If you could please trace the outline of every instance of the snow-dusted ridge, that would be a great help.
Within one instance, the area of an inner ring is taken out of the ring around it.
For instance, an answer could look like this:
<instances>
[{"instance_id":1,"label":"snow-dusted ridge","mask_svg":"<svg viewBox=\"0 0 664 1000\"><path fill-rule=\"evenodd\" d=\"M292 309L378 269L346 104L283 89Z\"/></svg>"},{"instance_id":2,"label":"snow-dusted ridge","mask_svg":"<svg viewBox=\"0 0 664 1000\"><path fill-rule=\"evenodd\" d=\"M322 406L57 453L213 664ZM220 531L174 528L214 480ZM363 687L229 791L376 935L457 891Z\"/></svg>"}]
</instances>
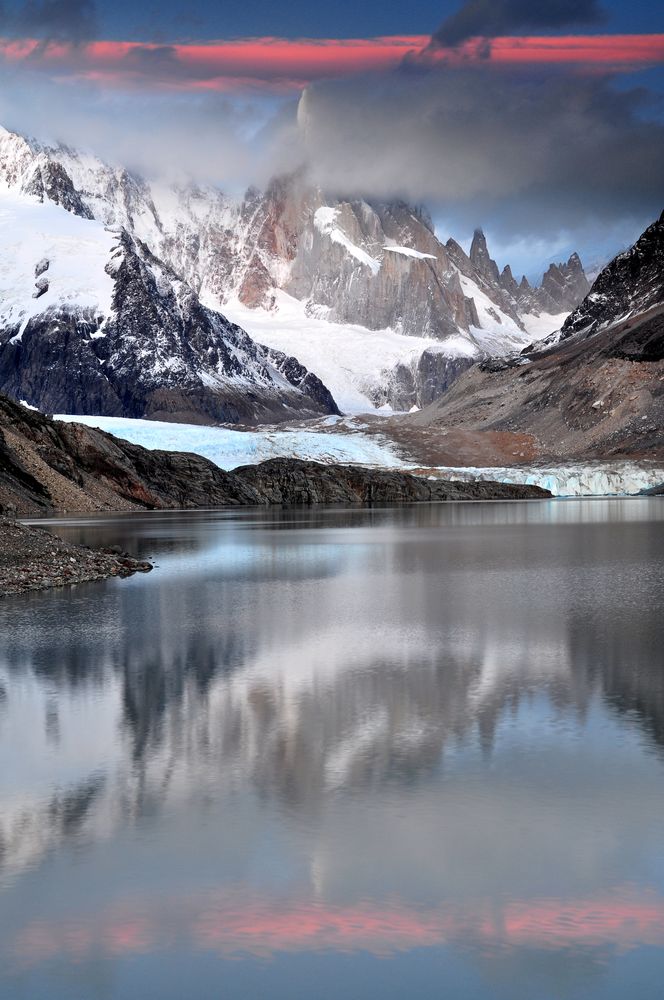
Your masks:
<instances>
[{"instance_id":1,"label":"snow-dusted ridge","mask_svg":"<svg viewBox=\"0 0 664 1000\"><path fill-rule=\"evenodd\" d=\"M294 358L254 343L245 331L200 303L192 287L126 229L108 229L102 222L71 212L63 206L0 184L0 295L0 390L48 411L88 412L230 422L280 419L338 412L334 401L323 384Z\"/></svg>"}]
</instances>

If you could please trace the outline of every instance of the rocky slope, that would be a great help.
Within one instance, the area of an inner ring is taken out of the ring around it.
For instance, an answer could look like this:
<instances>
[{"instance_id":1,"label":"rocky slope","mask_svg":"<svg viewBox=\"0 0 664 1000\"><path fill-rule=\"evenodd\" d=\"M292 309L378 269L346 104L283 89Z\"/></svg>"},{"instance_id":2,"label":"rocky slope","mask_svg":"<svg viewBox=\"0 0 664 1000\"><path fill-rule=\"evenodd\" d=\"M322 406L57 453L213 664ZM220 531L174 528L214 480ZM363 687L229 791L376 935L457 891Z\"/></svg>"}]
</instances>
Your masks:
<instances>
[{"instance_id":1,"label":"rocky slope","mask_svg":"<svg viewBox=\"0 0 664 1000\"><path fill-rule=\"evenodd\" d=\"M79 424L55 421L0 396L0 512L35 514L64 509L72 511L98 510L175 509L236 505L262 505L276 503L388 503L433 500L538 498L549 495L535 487L511 487L496 483L466 483L431 481L404 473L279 459L227 473L198 455L148 450Z\"/></svg>"},{"instance_id":2,"label":"rocky slope","mask_svg":"<svg viewBox=\"0 0 664 1000\"><path fill-rule=\"evenodd\" d=\"M119 551L103 550L94 550L65 542L49 532L0 517L0 597L113 577L127 577L136 572L149 572L153 567L149 562L137 560Z\"/></svg>"},{"instance_id":3,"label":"rocky slope","mask_svg":"<svg viewBox=\"0 0 664 1000\"><path fill-rule=\"evenodd\" d=\"M393 424L393 435L432 463L439 453L449 454L454 442L463 452L463 463L472 464L474 454L483 453L483 464L514 464L544 460L628 458L660 460L664 459L664 222L662 218L647 229L632 249L620 255L601 272L584 302L572 313L559 338L520 357L480 364L462 376L444 397L420 412Z\"/></svg>"},{"instance_id":4,"label":"rocky slope","mask_svg":"<svg viewBox=\"0 0 664 1000\"><path fill-rule=\"evenodd\" d=\"M182 277L201 300L216 310L280 311L283 294L301 305L300 325L309 370L317 371L316 358L326 352L325 342L308 345L308 316L336 325L391 331L422 341L420 348L401 349L404 360L394 363L392 350L364 394L377 405L425 405L434 386L432 364L423 376L417 367L421 353L435 340L446 358L503 356L560 327L564 315L586 294L585 275L575 254L566 265L552 265L540 289L514 280L509 266L500 274L481 233L477 233L468 256L455 241L439 242L426 212L401 203L383 204L344 200L319 191L300 173L276 179L262 192L251 190L238 202L211 188L155 184L65 147L49 147L0 130L0 185L59 205L81 217L126 230ZM270 346L283 351L291 337L280 338L275 329ZM445 370L435 395L443 392L455 368ZM412 390L404 394L403 364L408 367ZM347 357L338 357L339 370L350 368Z\"/></svg>"},{"instance_id":5,"label":"rocky slope","mask_svg":"<svg viewBox=\"0 0 664 1000\"><path fill-rule=\"evenodd\" d=\"M0 193L0 252L5 254L0 274L0 390L47 411L150 417L193 422L256 422L339 412L331 395L319 379L291 357L256 344L242 329L203 305L189 285L127 230L109 231L98 222L70 215L62 207Z\"/></svg>"},{"instance_id":6,"label":"rocky slope","mask_svg":"<svg viewBox=\"0 0 664 1000\"><path fill-rule=\"evenodd\" d=\"M582 337L586 338L621 321L628 323L632 317L635 323L647 312L664 304L664 211L659 219L649 226L633 246L619 255L602 270L593 284L591 292L568 317L560 332L560 340ZM657 347L653 343L654 351L652 360L659 360Z\"/></svg>"}]
</instances>

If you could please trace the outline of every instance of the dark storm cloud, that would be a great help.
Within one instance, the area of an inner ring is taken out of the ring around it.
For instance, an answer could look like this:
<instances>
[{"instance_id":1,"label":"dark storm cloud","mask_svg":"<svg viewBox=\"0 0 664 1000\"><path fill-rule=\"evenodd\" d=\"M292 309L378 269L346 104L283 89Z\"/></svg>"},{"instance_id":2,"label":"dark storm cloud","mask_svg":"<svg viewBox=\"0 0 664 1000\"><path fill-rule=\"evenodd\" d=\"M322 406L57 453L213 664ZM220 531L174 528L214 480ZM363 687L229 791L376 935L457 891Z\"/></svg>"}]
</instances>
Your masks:
<instances>
[{"instance_id":1,"label":"dark storm cloud","mask_svg":"<svg viewBox=\"0 0 664 1000\"><path fill-rule=\"evenodd\" d=\"M13 13L7 12L3 20L13 33L22 34L50 41L60 41L81 44L94 38L97 30L97 21L96 8L93 0L29 0Z\"/></svg>"},{"instance_id":2,"label":"dark storm cloud","mask_svg":"<svg viewBox=\"0 0 664 1000\"><path fill-rule=\"evenodd\" d=\"M456 13L447 18L433 35L433 43L444 46L455 46L472 37L491 37L523 31L555 29L598 23L604 19L604 14L597 0L468 0Z\"/></svg>"},{"instance_id":3,"label":"dark storm cloud","mask_svg":"<svg viewBox=\"0 0 664 1000\"><path fill-rule=\"evenodd\" d=\"M314 84L301 102L300 121L308 159L318 182L343 194L429 202L460 225L498 218L504 235L574 230L585 225L643 216L661 211L664 200L664 124L646 119L646 95L640 91L620 92L606 79L595 76L528 76L487 68L430 68L425 71L394 74L389 77Z\"/></svg>"}]
</instances>

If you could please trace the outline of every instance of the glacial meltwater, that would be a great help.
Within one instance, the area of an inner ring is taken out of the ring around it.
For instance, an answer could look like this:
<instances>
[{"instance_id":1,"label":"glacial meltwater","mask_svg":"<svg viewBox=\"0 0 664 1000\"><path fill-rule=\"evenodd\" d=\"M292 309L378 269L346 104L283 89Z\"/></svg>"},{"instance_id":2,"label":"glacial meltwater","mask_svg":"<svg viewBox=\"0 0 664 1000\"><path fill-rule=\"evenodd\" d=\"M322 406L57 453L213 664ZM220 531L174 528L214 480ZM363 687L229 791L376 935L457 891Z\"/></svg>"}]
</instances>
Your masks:
<instances>
[{"instance_id":1,"label":"glacial meltwater","mask_svg":"<svg viewBox=\"0 0 664 1000\"><path fill-rule=\"evenodd\" d=\"M423 505L397 509L252 510L79 517L43 522L62 537L91 545L116 544L157 564L153 573L0 601L0 997L4 1000L488 1000L650 1000L662 994L664 962L664 499Z\"/></svg>"}]
</instances>

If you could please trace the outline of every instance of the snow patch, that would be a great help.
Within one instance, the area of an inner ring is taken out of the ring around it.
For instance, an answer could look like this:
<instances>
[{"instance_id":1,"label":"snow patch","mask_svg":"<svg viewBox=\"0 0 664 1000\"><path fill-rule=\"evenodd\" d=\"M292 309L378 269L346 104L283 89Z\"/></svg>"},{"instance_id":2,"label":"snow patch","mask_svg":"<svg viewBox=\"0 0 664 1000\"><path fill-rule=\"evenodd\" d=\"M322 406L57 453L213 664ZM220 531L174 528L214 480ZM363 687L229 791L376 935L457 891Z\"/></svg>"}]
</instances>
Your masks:
<instances>
[{"instance_id":1,"label":"snow patch","mask_svg":"<svg viewBox=\"0 0 664 1000\"><path fill-rule=\"evenodd\" d=\"M101 223L83 219L50 202L41 203L13 191L0 189L0 240L3 250L0 260L0 318L4 325L20 327L11 342L19 341L30 319L58 306L93 310L107 317L112 310L113 278L104 271L117 244L117 236L107 231ZM36 274L45 258L48 262L48 288L36 300L33 296L38 278Z\"/></svg>"},{"instance_id":2,"label":"snow patch","mask_svg":"<svg viewBox=\"0 0 664 1000\"><path fill-rule=\"evenodd\" d=\"M555 333L561 329L569 314L567 311L559 314L551 314L543 313L539 315L531 314L522 314L521 319L533 342L538 342Z\"/></svg>"},{"instance_id":3,"label":"snow patch","mask_svg":"<svg viewBox=\"0 0 664 1000\"><path fill-rule=\"evenodd\" d=\"M393 245L386 245L382 249L408 257L416 259L430 259L435 260L438 258L435 255L421 252L411 248Z\"/></svg>"},{"instance_id":4,"label":"snow patch","mask_svg":"<svg viewBox=\"0 0 664 1000\"><path fill-rule=\"evenodd\" d=\"M314 372L328 388L343 412L355 414L375 412L371 396L384 388L386 374L398 364L410 365L417 362L424 350L444 348L439 340L406 336L389 329L374 331L358 325L336 323L307 314L305 304L282 291L276 291L274 310L250 309L235 300L225 303L222 311L228 319L245 329L255 341L293 356L310 371ZM474 347L459 335L459 348L472 355Z\"/></svg>"},{"instance_id":5,"label":"snow patch","mask_svg":"<svg viewBox=\"0 0 664 1000\"><path fill-rule=\"evenodd\" d=\"M330 207L321 207L314 213L314 225L321 234L326 235L334 242L342 246L356 259L365 266L369 267L375 276L381 268L381 262L353 243L345 233L335 225L338 210Z\"/></svg>"}]
</instances>

